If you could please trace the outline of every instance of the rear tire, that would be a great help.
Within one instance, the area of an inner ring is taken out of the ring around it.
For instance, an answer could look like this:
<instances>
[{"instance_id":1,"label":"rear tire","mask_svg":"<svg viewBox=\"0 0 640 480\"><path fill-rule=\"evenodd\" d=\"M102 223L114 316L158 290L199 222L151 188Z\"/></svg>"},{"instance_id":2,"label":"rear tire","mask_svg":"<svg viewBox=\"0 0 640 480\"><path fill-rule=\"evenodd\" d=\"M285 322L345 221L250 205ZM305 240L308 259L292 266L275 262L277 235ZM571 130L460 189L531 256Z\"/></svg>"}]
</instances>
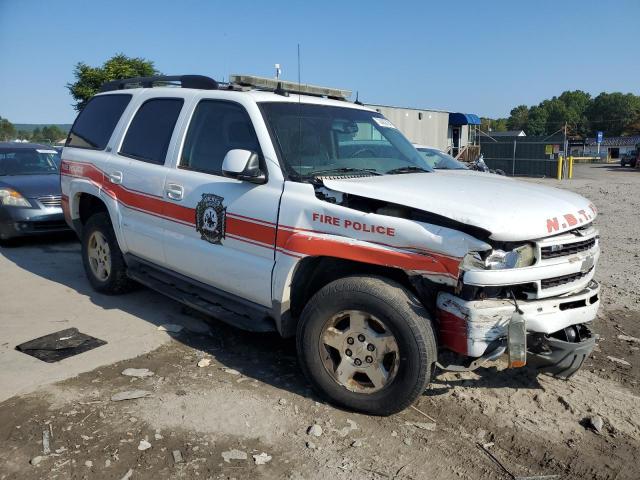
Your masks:
<instances>
[{"instance_id":1,"label":"rear tire","mask_svg":"<svg viewBox=\"0 0 640 480\"><path fill-rule=\"evenodd\" d=\"M83 227L82 236L82 258L85 272L93 288L98 292L111 295L125 293L133 288L134 282L126 276L126 264L119 246L108 214L104 212L93 214Z\"/></svg>"},{"instance_id":2,"label":"rear tire","mask_svg":"<svg viewBox=\"0 0 640 480\"><path fill-rule=\"evenodd\" d=\"M407 408L424 392L431 378L437 357L436 341L431 321L425 308L412 293L397 283L383 277L353 276L331 282L314 295L303 310L297 329L297 347L302 369L316 391L332 402L349 409L376 415L389 415Z\"/></svg>"}]
</instances>

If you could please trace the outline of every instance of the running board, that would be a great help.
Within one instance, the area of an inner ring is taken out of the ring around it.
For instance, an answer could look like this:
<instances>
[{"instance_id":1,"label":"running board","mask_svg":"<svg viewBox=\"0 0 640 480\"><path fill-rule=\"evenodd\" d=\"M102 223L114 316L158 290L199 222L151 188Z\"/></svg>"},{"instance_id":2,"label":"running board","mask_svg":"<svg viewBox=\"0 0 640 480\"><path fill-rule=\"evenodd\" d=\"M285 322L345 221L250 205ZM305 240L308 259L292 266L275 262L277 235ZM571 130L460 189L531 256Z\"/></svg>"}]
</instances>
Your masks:
<instances>
[{"instance_id":1,"label":"running board","mask_svg":"<svg viewBox=\"0 0 640 480\"><path fill-rule=\"evenodd\" d=\"M266 308L239 299L235 299L225 292L221 292L214 288L152 264L132 255L125 255L128 277L193 309L238 328L254 332L271 332L276 331L275 325Z\"/></svg>"}]
</instances>

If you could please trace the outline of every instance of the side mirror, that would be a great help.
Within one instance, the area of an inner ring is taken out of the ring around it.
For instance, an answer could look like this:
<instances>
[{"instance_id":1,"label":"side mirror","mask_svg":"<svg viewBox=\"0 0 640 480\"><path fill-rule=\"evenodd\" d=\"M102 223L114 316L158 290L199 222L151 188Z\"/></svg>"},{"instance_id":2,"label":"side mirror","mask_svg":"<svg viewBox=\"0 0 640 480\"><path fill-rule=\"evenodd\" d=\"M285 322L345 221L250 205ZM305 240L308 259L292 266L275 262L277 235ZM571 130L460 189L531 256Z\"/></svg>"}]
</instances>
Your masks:
<instances>
[{"instance_id":1,"label":"side mirror","mask_svg":"<svg viewBox=\"0 0 640 480\"><path fill-rule=\"evenodd\" d=\"M249 150L237 149L232 149L227 152L223 161L222 168L222 172L224 176L253 183L260 184L266 183L266 175L260 167L260 163L258 154Z\"/></svg>"}]
</instances>

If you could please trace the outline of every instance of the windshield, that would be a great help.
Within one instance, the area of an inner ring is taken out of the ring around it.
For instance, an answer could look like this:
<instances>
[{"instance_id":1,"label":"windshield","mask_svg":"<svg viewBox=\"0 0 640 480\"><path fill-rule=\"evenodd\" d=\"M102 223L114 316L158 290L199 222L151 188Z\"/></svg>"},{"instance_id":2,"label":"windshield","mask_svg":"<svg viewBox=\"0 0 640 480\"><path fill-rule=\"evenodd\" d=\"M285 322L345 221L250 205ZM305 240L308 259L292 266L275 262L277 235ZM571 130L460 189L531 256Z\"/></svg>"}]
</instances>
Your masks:
<instances>
[{"instance_id":1,"label":"windshield","mask_svg":"<svg viewBox=\"0 0 640 480\"><path fill-rule=\"evenodd\" d=\"M419 172L432 170L413 146L391 123L378 113L358 109L318 105L278 102L260 104L266 120L274 134L282 154L285 169L291 177L301 180L323 175L351 174L361 172L368 174L393 174Z\"/></svg>"},{"instance_id":2,"label":"windshield","mask_svg":"<svg viewBox=\"0 0 640 480\"><path fill-rule=\"evenodd\" d=\"M447 154L436 149L420 147L417 147L417 149L431 167L437 169L454 169L465 170L469 168L466 165Z\"/></svg>"},{"instance_id":3,"label":"windshield","mask_svg":"<svg viewBox=\"0 0 640 480\"><path fill-rule=\"evenodd\" d=\"M30 175L47 174L58 174L59 154L54 150L19 148L17 149L0 149L0 176Z\"/></svg>"}]
</instances>

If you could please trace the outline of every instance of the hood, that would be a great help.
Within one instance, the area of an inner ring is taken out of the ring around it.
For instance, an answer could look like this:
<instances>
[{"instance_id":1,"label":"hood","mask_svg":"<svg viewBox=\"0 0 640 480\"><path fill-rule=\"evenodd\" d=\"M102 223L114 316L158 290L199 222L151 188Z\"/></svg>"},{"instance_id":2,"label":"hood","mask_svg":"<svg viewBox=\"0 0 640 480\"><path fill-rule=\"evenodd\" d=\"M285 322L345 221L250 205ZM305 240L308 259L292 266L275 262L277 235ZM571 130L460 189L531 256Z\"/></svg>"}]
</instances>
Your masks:
<instances>
[{"instance_id":1,"label":"hood","mask_svg":"<svg viewBox=\"0 0 640 480\"><path fill-rule=\"evenodd\" d=\"M54 195L61 195L60 180L59 174L47 174L43 175L26 175L4 176L0 176L0 187L10 187L17 191L26 198L36 198L41 196Z\"/></svg>"},{"instance_id":2,"label":"hood","mask_svg":"<svg viewBox=\"0 0 640 480\"><path fill-rule=\"evenodd\" d=\"M585 198L575 193L496 175L469 171L440 170L434 173L420 173L323 180L325 187L336 191L405 206L432 213L491 232L491 239L499 241L521 241L538 239L566 231L590 223L596 216L595 207Z\"/></svg>"}]
</instances>

